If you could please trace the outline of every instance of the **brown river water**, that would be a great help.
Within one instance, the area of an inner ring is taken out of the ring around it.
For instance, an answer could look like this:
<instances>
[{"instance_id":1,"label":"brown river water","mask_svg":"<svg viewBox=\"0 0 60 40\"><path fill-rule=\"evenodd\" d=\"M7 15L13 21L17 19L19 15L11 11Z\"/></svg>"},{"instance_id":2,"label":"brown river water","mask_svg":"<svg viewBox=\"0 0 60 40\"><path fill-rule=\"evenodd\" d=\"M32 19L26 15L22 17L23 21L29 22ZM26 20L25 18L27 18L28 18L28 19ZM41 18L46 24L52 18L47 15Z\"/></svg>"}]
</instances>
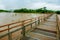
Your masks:
<instances>
[{"instance_id":1,"label":"brown river water","mask_svg":"<svg viewBox=\"0 0 60 40\"><path fill-rule=\"evenodd\" d=\"M36 14L32 13L34 14L30 13L0 13L0 26L3 25L8 24L14 22L25 20L30 19L35 17L42 16L42 14Z\"/></svg>"}]
</instances>

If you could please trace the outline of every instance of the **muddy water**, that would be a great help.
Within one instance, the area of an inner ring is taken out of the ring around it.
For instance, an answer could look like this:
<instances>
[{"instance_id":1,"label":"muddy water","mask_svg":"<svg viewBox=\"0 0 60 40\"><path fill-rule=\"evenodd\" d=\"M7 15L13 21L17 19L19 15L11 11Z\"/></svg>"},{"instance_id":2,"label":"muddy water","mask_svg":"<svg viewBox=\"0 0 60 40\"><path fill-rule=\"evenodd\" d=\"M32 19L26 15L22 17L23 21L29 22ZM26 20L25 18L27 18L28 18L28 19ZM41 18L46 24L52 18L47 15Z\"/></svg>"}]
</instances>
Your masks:
<instances>
[{"instance_id":1,"label":"muddy water","mask_svg":"<svg viewBox=\"0 0 60 40\"><path fill-rule=\"evenodd\" d=\"M3 25L14 22L19 21L20 21L32 18L39 16L42 16L42 14L38 14L26 13L0 13L0 26Z\"/></svg>"}]
</instances>

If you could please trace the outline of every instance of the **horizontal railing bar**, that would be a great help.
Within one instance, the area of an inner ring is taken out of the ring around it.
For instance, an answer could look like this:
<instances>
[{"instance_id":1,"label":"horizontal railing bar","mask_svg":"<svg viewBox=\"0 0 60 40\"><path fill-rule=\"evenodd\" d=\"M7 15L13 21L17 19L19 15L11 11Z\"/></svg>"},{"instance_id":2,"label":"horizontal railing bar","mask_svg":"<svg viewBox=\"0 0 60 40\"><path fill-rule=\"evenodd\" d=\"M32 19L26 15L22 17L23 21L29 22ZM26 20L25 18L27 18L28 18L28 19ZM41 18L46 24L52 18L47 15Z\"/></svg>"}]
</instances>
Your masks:
<instances>
[{"instance_id":1,"label":"horizontal railing bar","mask_svg":"<svg viewBox=\"0 0 60 40\"><path fill-rule=\"evenodd\" d=\"M1 28L5 26L16 24L24 21L30 20L32 19L27 19L27 20L20 21L13 23L8 24L1 26L0 27ZM31 18L33 19L35 18Z\"/></svg>"},{"instance_id":2,"label":"horizontal railing bar","mask_svg":"<svg viewBox=\"0 0 60 40\"><path fill-rule=\"evenodd\" d=\"M20 29L17 29L11 32L5 34L1 36L0 35L0 39L6 36L10 33L13 33L22 29L23 28L18 28Z\"/></svg>"},{"instance_id":3,"label":"horizontal railing bar","mask_svg":"<svg viewBox=\"0 0 60 40\"><path fill-rule=\"evenodd\" d=\"M19 24L19 25L12 27L8 29L8 28L4 30L1 30L0 32L5 32L3 31L9 30L13 28L16 28L18 26L22 26L22 24ZM32 21L27 21L29 22L25 22L24 24L31 22Z\"/></svg>"},{"instance_id":4,"label":"horizontal railing bar","mask_svg":"<svg viewBox=\"0 0 60 40\"><path fill-rule=\"evenodd\" d=\"M5 26L12 25L12 24L21 23L19 22L21 21L17 22L5 25L1 26L0 27L1 28Z\"/></svg>"},{"instance_id":5,"label":"horizontal railing bar","mask_svg":"<svg viewBox=\"0 0 60 40\"><path fill-rule=\"evenodd\" d=\"M26 27L36 22L37 21L35 21L31 23L24 26Z\"/></svg>"},{"instance_id":6,"label":"horizontal railing bar","mask_svg":"<svg viewBox=\"0 0 60 40\"><path fill-rule=\"evenodd\" d=\"M0 36L0 38L4 37L10 33L13 33L17 31L22 29L24 27L17 29L4 35ZM29 24L25 25L25 27L29 26L31 24L35 23L35 21Z\"/></svg>"},{"instance_id":7,"label":"horizontal railing bar","mask_svg":"<svg viewBox=\"0 0 60 40\"><path fill-rule=\"evenodd\" d=\"M1 30L0 33L11 29L14 28L15 28L22 25L23 24L16 26L15 26L8 29L8 28L4 30Z\"/></svg>"}]
</instances>

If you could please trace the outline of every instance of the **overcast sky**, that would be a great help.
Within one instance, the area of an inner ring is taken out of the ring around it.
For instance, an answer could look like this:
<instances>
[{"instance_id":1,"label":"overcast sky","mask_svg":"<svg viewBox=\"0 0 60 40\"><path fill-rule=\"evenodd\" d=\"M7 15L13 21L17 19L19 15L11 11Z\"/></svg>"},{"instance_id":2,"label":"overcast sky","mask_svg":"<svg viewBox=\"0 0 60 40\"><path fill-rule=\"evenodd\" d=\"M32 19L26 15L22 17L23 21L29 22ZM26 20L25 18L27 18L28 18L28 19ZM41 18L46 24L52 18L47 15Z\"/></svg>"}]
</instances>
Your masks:
<instances>
[{"instance_id":1,"label":"overcast sky","mask_svg":"<svg viewBox=\"0 0 60 40\"><path fill-rule=\"evenodd\" d=\"M38 8L47 7L47 9L58 10L60 10L60 0L0 0L0 9L14 9L23 8L36 9Z\"/></svg>"}]
</instances>

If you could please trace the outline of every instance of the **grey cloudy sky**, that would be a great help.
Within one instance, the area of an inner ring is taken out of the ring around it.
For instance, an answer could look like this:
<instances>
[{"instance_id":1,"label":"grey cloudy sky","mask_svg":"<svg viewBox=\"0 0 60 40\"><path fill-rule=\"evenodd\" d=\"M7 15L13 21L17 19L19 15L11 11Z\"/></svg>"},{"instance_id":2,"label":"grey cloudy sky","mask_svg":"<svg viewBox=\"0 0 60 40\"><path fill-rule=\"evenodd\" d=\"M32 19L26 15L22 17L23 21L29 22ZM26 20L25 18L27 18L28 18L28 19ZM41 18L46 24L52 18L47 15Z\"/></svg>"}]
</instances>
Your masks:
<instances>
[{"instance_id":1,"label":"grey cloudy sky","mask_svg":"<svg viewBox=\"0 0 60 40\"><path fill-rule=\"evenodd\" d=\"M45 7L47 7L47 9L58 10L60 10L60 0L0 0L0 9L15 9L24 8L35 9Z\"/></svg>"}]
</instances>

